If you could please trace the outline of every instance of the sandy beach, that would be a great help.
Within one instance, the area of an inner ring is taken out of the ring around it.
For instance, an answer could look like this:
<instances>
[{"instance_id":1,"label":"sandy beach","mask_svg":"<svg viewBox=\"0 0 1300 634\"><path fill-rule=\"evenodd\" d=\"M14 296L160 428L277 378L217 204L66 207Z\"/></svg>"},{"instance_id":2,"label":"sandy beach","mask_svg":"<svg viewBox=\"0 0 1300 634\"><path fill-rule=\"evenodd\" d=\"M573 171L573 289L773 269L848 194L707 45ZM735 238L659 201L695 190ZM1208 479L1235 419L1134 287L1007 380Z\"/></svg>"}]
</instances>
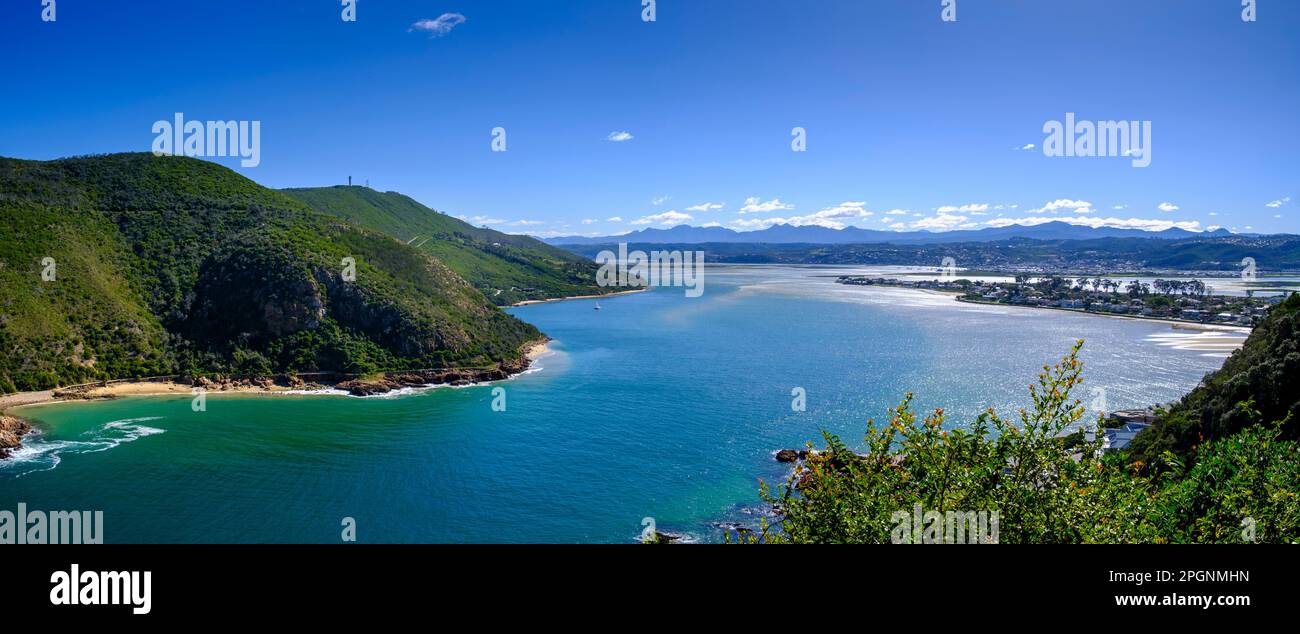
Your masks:
<instances>
[{"instance_id":1,"label":"sandy beach","mask_svg":"<svg viewBox=\"0 0 1300 634\"><path fill-rule=\"evenodd\" d=\"M169 381L124 381L101 386L93 386L19 393L0 396L0 415L9 410L52 403L148 396L192 395L195 387L188 383ZM267 395L301 394L305 391L327 389L332 386L307 382L297 386L287 386L265 381L259 382L233 382L213 383L205 388L208 395L222 394ZM530 363L551 351L548 345L551 339L547 338L528 345L524 349L524 355Z\"/></svg>"},{"instance_id":2,"label":"sandy beach","mask_svg":"<svg viewBox=\"0 0 1300 634\"><path fill-rule=\"evenodd\" d=\"M510 307L517 307L529 305L555 302L575 300L592 299L598 299L645 292L649 288L640 288L631 290L595 295L587 295L557 298L541 300L527 300L510 305Z\"/></svg>"}]
</instances>

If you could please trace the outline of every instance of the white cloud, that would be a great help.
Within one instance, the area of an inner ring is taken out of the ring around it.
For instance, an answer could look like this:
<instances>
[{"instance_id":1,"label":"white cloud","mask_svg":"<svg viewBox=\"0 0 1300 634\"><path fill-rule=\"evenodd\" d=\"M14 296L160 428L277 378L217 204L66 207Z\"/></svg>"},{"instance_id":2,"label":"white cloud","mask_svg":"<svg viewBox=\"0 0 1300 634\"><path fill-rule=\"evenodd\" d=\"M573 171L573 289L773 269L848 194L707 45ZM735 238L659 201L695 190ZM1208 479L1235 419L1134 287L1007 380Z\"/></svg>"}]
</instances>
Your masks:
<instances>
[{"instance_id":1,"label":"white cloud","mask_svg":"<svg viewBox=\"0 0 1300 634\"><path fill-rule=\"evenodd\" d=\"M1290 202L1292 197L1284 197L1282 198L1268 203L1264 206L1271 208L1278 208Z\"/></svg>"},{"instance_id":2,"label":"white cloud","mask_svg":"<svg viewBox=\"0 0 1300 634\"><path fill-rule=\"evenodd\" d=\"M744 206L740 209L740 213L764 213L776 211L793 209L794 205L782 203L779 198L774 199L763 203L759 197L750 197L746 199Z\"/></svg>"},{"instance_id":3,"label":"white cloud","mask_svg":"<svg viewBox=\"0 0 1300 634\"><path fill-rule=\"evenodd\" d=\"M1071 210L1076 213L1085 214L1093 212L1092 203L1081 200L1060 199L1047 202L1043 207L1027 210L1028 213L1050 213L1062 210Z\"/></svg>"},{"instance_id":4,"label":"white cloud","mask_svg":"<svg viewBox=\"0 0 1300 634\"><path fill-rule=\"evenodd\" d=\"M430 33L430 37L441 37L451 32L451 30L457 26L466 22L466 18L462 14L456 13L444 13L436 19L423 19L416 22L409 27L407 32L420 31Z\"/></svg>"},{"instance_id":5,"label":"white cloud","mask_svg":"<svg viewBox=\"0 0 1300 634\"><path fill-rule=\"evenodd\" d=\"M1070 224L1098 228L1104 227L1111 228L1137 229L1149 231L1161 231L1173 228L1178 228L1190 231L1202 231L1199 221L1174 221L1131 218L1127 219L1113 218L1069 216L1050 217L1046 215L1029 218L997 218L984 222L985 226L1004 227L1013 225L1032 226L1058 221Z\"/></svg>"},{"instance_id":6,"label":"white cloud","mask_svg":"<svg viewBox=\"0 0 1300 634\"><path fill-rule=\"evenodd\" d=\"M671 210L662 213L646 216L630 222L634 225L647 225L651 224L670 225L675 225L684 223L693 219L691 215L679 212L675 210Z\"/></svg>"},{"instance_id":7,"label":"white cloud","mask_svg":"<svg viewBox=\"0 0 1300 634\"><path fill-rule=\"evenodd\" d=\"M1168 202L1163 202L1156 207L1163 212L1170 212L1179 210L1181 208L1179 206Z\"/></svg>"},{"instance_id":8,"label":"white cloud","mask_svg":"<svg viewBox=\"0 0 1300 634\"><path fill-rule=\"evenodd\" d=\"M1027 151L1035 149L1035 144L1029 143L1031 144L1026 144L1018 149L1021 149L1019 150Z\"/></svg>"},{"instance_id":9,"label":"white cloud","mask_svg":"<svg viewBox=\"0 0 1300 634\"><path fill-rule=\"evenodd\" d=\"M1121 205L1116 205L1112 206L1112 209L1117 211L1127 209L1128 205L1126 204L1119 204Z\"/></svg>"},{"instance_id":10,"label":"white cloud","mask_svg":"<svg viewBox=\"0 0 1300 634\"><path fill-rule=\"evenodd\" d=\"M534 226L546 224L544 221L526 220L518 220L511 222L505 224L516 226Z\"/></svg>"},{"instance_id":11,"label":"white cloud","mask_svg":"<svg viewBox=\"0 0 1300 634\"><path fill-rule=\"evenodd\" d=\"M689 212L705 212L719 210L725 207L725 203L706 203L708 202L684 208Z\"/></svg>"},{"instance_id":12,"label":"white cloud","mask_svg":"<svg viewBox=\"0 0 1300 634\"><path fill-rule=\"evenodd\" d=\"M623 222L623 218L619 216L614 216L609 218L605 221L610 222Z\"/></svg>"},{"instance_id":13,"label":"white cloud","mask_svg":"<svg viewBox=\"0 0 1300 634\"><path fill-rule=\"evenodd\" d=\"M666 202L672 198L672 196L666 195L652 199L651 204L655 206L659 206Z\"/></svg>"},{"instance_id":14,"label":"white cloud","mask_svg":"<svg viewBox=\"0 0 1300 634\"><path fill-rule=\"evenodd\" d=\"M699 226L703 228L722 227L721 223L714 221L712 221Z\"/></svg>"},{"instance_id":15,"label":"white cloud","mask_svg":"<svg viewBox=\"0 0 1300 634\"><path fill-rule=\"evenodd\" d=\"M936 211L942 214L952 213L954 212L980 214L988 212L989 204L965 204L967 205L955 206L949 205L939 207Z\"/></svg>"},{"instance_id":16,"label":"white cloud","mask_svg":"<svg viewBox=\"0 0 1300 634\"><path fill-rule=\"evenodd\" d=\"M732 222L732 226L744 229L764 229L775 225L808 226L818 226L837 230L845 228L855 220L866 218L876 214L865 209L865 202L848 201L819 211L812 214L802 216L757 218L753 219L739 219Z\"/></svg>"},{"instance_id":17,"label":"white cloud","mask_svg":"<svg viewBox=\"0 0 1300 634\"><path fill-rule=\"evenodd\" d=\"M588 225L593 224L597 222L595 219L583 219L581 224Z\"/></svg>"},{"instance_id":18,"label":"white cloud","mask_svg":"<svg viewBox=\"0 0 1300 634\"><path fill-rule=\"evenodd\" d=\"M885 212L884 211L885 215L890 216L901 215L905 215L912 212L910 210L898 209L892 209L892 210Z\"/></svg>"},{"instance_id":19,"label":"white cloud","mask_svg":"<svg viewBox=\"0 0 1300 634\"><path fill-rule=\"evenodd\" d=\"M634 136L630 133L626 131L616 131L611 133L607 136L607 140L614 142L625 142L634 139Z\"/></svg>"},{"instance_id":20,"label":"white cloud","mask_svg":"<svg viewBox=\"0 0 1300 634\"><path fill-rule=\"evenodd\" d=\"M933 231L945 231L953 229L965 223L970 219L966 216L960 215L956 215L941 211L936 215L912 222L910 226L914 229Z\"/></svg>"}]
</instances>

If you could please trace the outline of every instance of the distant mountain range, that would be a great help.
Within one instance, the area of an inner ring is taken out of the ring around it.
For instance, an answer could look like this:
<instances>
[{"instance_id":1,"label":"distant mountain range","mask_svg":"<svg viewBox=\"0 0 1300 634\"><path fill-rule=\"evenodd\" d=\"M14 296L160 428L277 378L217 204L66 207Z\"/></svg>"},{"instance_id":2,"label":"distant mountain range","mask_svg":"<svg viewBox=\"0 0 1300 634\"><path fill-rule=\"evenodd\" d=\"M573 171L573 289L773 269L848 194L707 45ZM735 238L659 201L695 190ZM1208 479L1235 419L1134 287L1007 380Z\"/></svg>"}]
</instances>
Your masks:
<instances>
[{"instance_id":1,"label":"distant mountain range","mask_svg":"<svg viewBox=\"0 0 1300 634\"><path fill-rule=\"evenodd\" d=\"M1033 226L1014 225L1006 227L944 232L913 231L909 232L882 231L849 227L839 230L816 226L776 225L765 230L741 232L722 227L697 227L681 225L668 229L649 228L618 236L591 237L569 236L551 238L544 241L553 245L588 245L621 243L656 244L700 244L704 243L757 244L857 244L883 243L904 244L940 244L970 242L991 242L1019 238L1046 240L1084 240L1102 238L1142 238L1175 240L1193 238L1226 237L1235 235L1224 229L1207 232L1195 232L1174 228L1158 232L1117 228L1095 228L1055 221Z\"/></svg>"}]
</instances>

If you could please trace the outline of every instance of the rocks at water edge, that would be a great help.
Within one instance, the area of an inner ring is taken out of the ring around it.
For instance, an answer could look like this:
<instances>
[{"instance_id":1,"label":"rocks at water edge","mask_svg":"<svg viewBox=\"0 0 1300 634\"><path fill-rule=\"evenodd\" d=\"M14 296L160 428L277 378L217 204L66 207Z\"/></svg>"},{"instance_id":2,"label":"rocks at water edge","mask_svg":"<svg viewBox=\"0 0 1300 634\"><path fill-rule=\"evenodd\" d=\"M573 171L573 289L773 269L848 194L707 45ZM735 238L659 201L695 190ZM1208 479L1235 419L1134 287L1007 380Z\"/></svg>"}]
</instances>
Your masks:
<instances>
[{"instance_id":1,"label":"rocks at water edge","mask_svg":"<svg viewBox=\"0 0 1300 634\"><path fill-rule=\"evenodd\" d=\"M8 458L12 450L20 448L22 437L31 431L30 425L21 419L0 415L0 459Z\"/></svg>"},{"instance_id":2,"label":"rocks at water edge","mask_svg":"<svg viewBox=\"0 0 1300 634\"><path fill-rule=\"evenodd\" d=\"M347 391L354 396L370 396L381 395L408 387L421 387L431 385L467 386L477 383L498 381L506 379L527 369L530 362L525 359L503 362L491 368L434 370L400 373L391 373L378 378L349 380L337 384L335 388Z\"/></svg>"}]
</instances>

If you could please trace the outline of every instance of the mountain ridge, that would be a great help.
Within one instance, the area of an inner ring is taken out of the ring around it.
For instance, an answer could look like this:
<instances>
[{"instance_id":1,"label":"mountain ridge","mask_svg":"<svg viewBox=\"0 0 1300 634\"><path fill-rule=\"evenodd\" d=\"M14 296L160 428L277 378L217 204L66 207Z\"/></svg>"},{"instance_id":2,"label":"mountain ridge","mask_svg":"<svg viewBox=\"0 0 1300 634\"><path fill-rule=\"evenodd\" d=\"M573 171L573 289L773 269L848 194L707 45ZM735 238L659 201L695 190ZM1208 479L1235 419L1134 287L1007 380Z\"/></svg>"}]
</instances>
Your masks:
<instances>
[{"instance_id":1,"label":"mountain ridge","mask_svg":"<svg viewBox=\"0 0 1300 634\"><path fill-rule=\"evenodd\" d=\"M380 192L367 187L338 185L329 187L293 188L278 190L318 211L387 235L436 257L470 282L496 305L510 305L529 300L541 300L580 295L600 294L607 291L595 284L597 267L594 262L529 236L509 234L486 228L475 227L459 219L432 209L398 192Z\"/></svg>"},{"instance_id":2,"label":"mountain ridge","mask_svg":"<svg viewBox=\"0 0 1300 634\"><path fill-rule=\"evenodd\" d=\"M715 243L744 244L813 244L818 245L887 243L904 244L938 244L962 242L990 242L1016 238L1057 240L1120 237L1163 239L1184 239L1196 237L1224 237L1236 235L1224 229L1202 232L1195 232L1177 228L1155 231L1103 227L1095 228L1057 221L1031 226L1017 225L970 230L939 232L918 231L900 232L865 229L850 226L840 230L817 226L798 226L779 224L762 230L742 232L723 227L699 227L680 225L667 229L647 228L619 236L564 236L545 239L546 243L559 246L628 243L653 244L692 244Z\"/></svg>"}]
</instances>

